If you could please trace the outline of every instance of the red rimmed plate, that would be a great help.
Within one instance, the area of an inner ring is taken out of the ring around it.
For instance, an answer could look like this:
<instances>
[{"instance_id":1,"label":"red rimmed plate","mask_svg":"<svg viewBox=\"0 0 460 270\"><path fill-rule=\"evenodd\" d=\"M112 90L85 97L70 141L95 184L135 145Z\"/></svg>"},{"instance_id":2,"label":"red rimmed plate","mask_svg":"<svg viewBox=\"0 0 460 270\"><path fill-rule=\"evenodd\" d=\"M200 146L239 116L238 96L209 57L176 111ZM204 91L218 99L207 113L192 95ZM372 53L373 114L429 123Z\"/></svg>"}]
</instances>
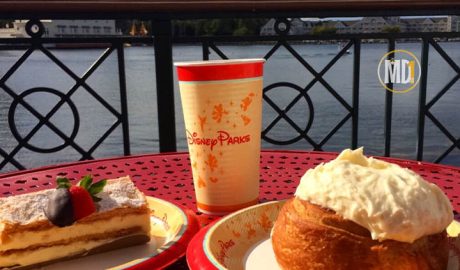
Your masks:
<instances>
[{"instance_id":1,"label":"red rimmed plate","mask_svg":"<svg viewBox=\"0 0 460 270\"><path fill-rule=\"evenodd\" d=\"M253 269L276 270L280 269L277 264L272 248L270 238L270 234L273 224L276 219L284 201L279 202L275 201L258 205L241 210L225 217L209 225L196 234L190 243L186 253L188 266L193 270L228 269L236 270L243 269ZM451 253L448 270L460 270L460 237L451 238ZM460 232L460 223L454 221L448 229L449 236L457 236Z\"/></svg>"},{"instance_id":2,"label":"red rimmed plate","mask_svg":"<svg viewBox=\"0 0 460 270\"><path fill-rule=\"evenodd\" d=\"M156 198L146 196L150 209L152 209L151 220L151 241L144 245L140 245L111 251L53 264L39 268L45 270L60 270L64 269L68 270L87 269L134 269L138 270L147 269L161 269L170 265L185 255L186 249L188 244L200 227L199 223L193 211L179 207L169 202Z\"/></svg>"}]
</instances>

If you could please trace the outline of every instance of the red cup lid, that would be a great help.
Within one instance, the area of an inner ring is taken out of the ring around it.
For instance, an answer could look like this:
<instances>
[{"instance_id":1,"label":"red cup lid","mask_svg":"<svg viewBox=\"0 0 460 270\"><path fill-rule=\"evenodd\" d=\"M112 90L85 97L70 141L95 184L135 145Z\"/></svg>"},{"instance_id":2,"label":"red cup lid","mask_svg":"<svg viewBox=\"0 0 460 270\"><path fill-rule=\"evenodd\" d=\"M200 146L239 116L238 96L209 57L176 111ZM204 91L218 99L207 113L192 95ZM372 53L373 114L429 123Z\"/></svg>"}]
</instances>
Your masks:
<instances>
[{"instance_id":1,"label":"red cup lid","mask_svg":"<svg viewBox=\"0 0 460 270\"><path fill-rule=\"evenodd\" d=\"M216 60L204 61L182 62L175 63L178 73L178 77L179 81L205 81L228 80L242 79L260 77L263 75L263 65L266 59L235 59L233 60Z\"/></svg>"}]
</instances>

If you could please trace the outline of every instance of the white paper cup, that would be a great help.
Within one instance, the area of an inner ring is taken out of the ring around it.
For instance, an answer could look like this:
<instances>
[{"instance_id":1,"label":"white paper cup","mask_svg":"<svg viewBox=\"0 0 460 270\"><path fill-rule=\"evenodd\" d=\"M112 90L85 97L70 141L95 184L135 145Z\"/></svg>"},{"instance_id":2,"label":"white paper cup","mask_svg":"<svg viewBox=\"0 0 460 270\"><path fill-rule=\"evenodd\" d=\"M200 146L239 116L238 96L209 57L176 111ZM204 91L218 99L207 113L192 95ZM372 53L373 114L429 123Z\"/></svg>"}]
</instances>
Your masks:
<instances>
[{"instance_id":1,"label":"white paper cup","mask_svg":"<svg viewBox=\"0 0 460 270\"><path fill-rule=\"evenodd\" d=\"M262 105L263 69L264 59L239 59L231 60L190 62L175 63L178 72L180 91L194 182L198 210L208 214L225 214L257 203L259 194L259 170Z\"/></svg>"}]
</instances>

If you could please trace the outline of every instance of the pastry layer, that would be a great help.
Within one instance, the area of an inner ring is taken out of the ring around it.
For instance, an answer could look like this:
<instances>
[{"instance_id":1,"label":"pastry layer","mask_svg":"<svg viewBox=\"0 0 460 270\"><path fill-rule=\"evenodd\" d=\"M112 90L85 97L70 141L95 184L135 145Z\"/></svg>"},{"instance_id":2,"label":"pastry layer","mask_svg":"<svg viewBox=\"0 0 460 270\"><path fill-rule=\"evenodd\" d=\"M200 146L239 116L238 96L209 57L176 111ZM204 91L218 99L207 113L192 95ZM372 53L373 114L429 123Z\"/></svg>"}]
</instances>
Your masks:
<instances>
[{"instance_id":1,"label":"pastry layer","mask_svg":"<svg viewBox=\"0 0 460 270\"><path fill-rule=\"evenodd\" d=\"M36 192L3 198L0 198L0 224L4 223L5 227L18 225L23 226L27 225L32 227L36 224L40 224L48 220L45 215L43 210L47 204L49 196L55 189L49 189ZM145 196L135 186L129 176L108 180L106 185L103 191L96 196L102 199L97 204L97 213L101 213L119 208L132 208L145 207L146 203ZM50 222L48 226L52 226Z\"/></svg>"},{"instance_id":2,"label":"pastry layer","mask_svg":"<svg viewBox=\"0 0 460 270\"><path fill-rule=\"evenodd\" d=\"M14 196L4 198L0 198L0 245L2 245L10 239L12 234L23 231L32 231L45 230L51 228L57 228L45 217L44 210L47 204L49 195L55 190L50 189L37 192ZM106 219L112 216L117 215L129 214L133 211L143 211L148 208L144 195L135 186L128 176L106 181L107 184L102 192L97 195L102 199L97 204L97 212L85 218L78 221L78 223L85 223L100 219Z\"/></svg>"},{"instance_id":3,"label":"pastry layer","mask_svg":"<svg viewBox=\"0 0 460 270\"><path fill-rule=\"evenodd\" d=\"M150 238L150 210L144 195L135 186L129 177L122 177L117 179L109 180L101 193L97 195L101 200L96 204L96 212L65 227L54 226L45 216L44 210L47 206L49 195L55 190L51 189L22 195L0 198L0 269L6 267L20 267L41 264L78 255L83 255L96 248L98 250L120 238L125 239L129 238L129 241L118 241L117 248L121 248L120 243L133 244L147 242Z\"/></svg>"},{"instance_id":4,"label":"pastry layer","mask_svg":"<svg viewBox=\"0 0 460 270\"><path fill-rule=\"evenodd\" d=\"M29 269L28 265L33 267L42 265L43 261L48 263L87 255L111 250L124 247L145 243L149 241L149 237L144 234L130 234L117 238L104 239L84 241L79 241L68 244L57 245L21 252L17 252L12 254L0 256L0 269L6 268L7 269Z\"/></svg>"},{"instance_id":5,"label":"pastry layer","mask_svg":"<svg viewBox=\"0 0 460 270\"><path fill-rule=\"evenodd\" d=\"M52 227L42 230L20 231L10 234L8 238L0 244L0 257L3 252L11 250L23 249L39 245L45 245L56 242L78 238L86 237L98 234L106 234L114 231L118 231L126 228L139 227L140 231L149 234L150 228L150 214L147 208L141 213L116 216L106 219L96 220L92 222L76 223L71 226L63 227Z\"/></svg>"}]
</instances>

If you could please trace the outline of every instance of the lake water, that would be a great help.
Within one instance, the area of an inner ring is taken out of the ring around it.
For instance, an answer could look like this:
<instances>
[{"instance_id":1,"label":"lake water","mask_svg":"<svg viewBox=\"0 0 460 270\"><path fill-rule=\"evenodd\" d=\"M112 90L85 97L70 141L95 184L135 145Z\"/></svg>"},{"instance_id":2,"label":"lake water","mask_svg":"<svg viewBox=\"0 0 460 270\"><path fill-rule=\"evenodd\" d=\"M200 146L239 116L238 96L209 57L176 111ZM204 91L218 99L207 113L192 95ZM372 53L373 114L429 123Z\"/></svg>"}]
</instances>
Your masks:
<instances>
[{"instance_id":1,"label":"lake water","mask_svg":"<svg viewBox=\"0 0 460 270\"><path fill-rule=\"evenodd\" d=\"M158 152L157 113L154 56L153 47L132 47L125 50L129 120L132 154ZM385 91L379 83L377 77L377 64L388 47L384 44L362 44L360 83L358 144L365 147L366 154L382 155L384 148L384 107ZM6 81L6 85L19 94L32 87L48 87L67 92L76 82L40 52L34 52L20 68ZM391 154L396 157L415 159L417 131L417 116L419 92L417 87L409 93L394 95ZM80 114L80 126L75 140L84 149L89 149L116 119L113 115L81 87L71 97ZM346 114L346 110L320 83L316 83L308 93L314 104L314 120L308 135L318 143ZM265 64L264 86L279 82L290 82L303 88L314 78L286 49L280 48ZM120 111L120 103L116 55L112 54L86 82L116 109ZM460 84L458 81L430 110L456 139L460 137L460 128L458 117L460 110ZM352 96L353 54L342 57L323 77L350 105ZM434 49L430 48L427 101L457 74L439 55ZM18 151L16 159L27 167L77 160L82 156L70 146L56 153L36 154L23 147ZM98 49L85 50L54 50L53 53L77 75L82 75L103 51ZM310 45L299 44L292 47L319 72L337 53L337 45ZM425 146L424 160L432 161L453 144L432 124L431 120L426 119ZM12 98L0 88L0 147L10 153L18 143L10 131L8 121L8 113ZM262 57L271 49L270 45L219 46L231 58L253 58ZM103 157L123 155L121 126L114 131L94 153L94 157ZM325 151L338 151L351 145L351 120L346 123L324 146ZM14 118L19 134L24 136L39 122L19 104L15 112ZM63 140L43 126L29 142L41 148L49 148L60 144ZM175 107L178 150L186 150L184 127L176 76ZM24 99L37 108L43 115L58 101L58 97L48 94L33 94ZM71 110L65 105L50 120L67 134L71 133L74 125ZM201 60L201 46L174 46L174 61ZM292 100L297 92L290 88L277 88L267 93L282 109ZM288 140L297 136L294 129L282 120L267 135L278 140ZM287 113L301 128L305 127L309 114L305 101L302 100ZM18 51L0 51L0 77L4 74L24 52ZM288 146L277 146L263 141L262 147L266 149L289 149L308 150L313 149L306 140L301 140ZM456 63L460 63L460 43L440 43ZM397 48L411 51L420 58L421 45L417 43L400 43ZM267 126L275 117L274 110L264 102L263 126ZM442 163L460 166L460 151L456 148ZM15 169L9 165L4 170ZM213 53L212 59L219 58Z\"/></svg>"}]
</instances>

